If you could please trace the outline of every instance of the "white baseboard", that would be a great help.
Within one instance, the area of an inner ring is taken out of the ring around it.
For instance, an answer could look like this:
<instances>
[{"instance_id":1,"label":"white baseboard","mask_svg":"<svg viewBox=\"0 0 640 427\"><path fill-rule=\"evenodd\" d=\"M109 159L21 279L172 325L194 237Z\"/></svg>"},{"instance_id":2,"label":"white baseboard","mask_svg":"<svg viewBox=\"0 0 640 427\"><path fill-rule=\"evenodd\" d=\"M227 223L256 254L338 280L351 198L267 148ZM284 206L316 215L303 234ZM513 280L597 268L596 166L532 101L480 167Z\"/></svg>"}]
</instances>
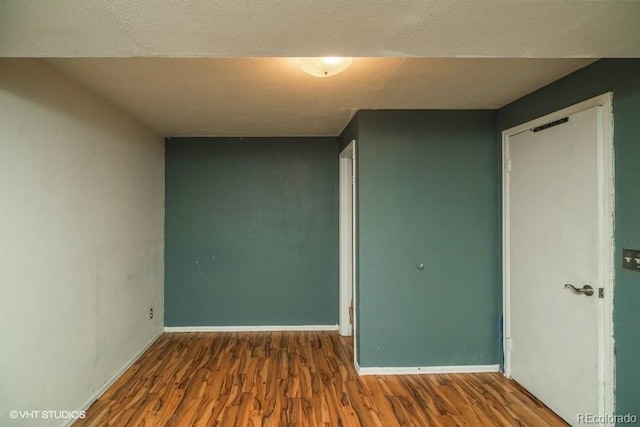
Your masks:
<instances>
[{"instance_id":1,"label":"white baseboard","mask_svg":"<svg viewBox=\"0 0 640 427\"><path fill-rule=\"evenodd\" d=\"M476 373L499 372L499 364L494 365L469 365L447 366L408 367L357 367L358 375L405 375L428 374L462 373Z\"/></svg>"},{"instance_id":2,"label":"white baseboard","mask_svg":"<svg viewBox=\"0 0 640 427\"><path fill-rule=\"evenodd\" d=\"M127 369L131 367L140 356L163 334L163 330L160 330L146 343L144 347L131 358L110 378L95 392L90 397L77 411L85 411L118 379ZM62 426L65 427L70 426L77 420L72 418L66 421Z\"/></svg>"},{"instance_id":3,"label":"white baseboard","mask_svg":"<svg viewBox=\"0 0 640 427\"><path fill-rule=\"evenodd\" d=\"M335 325L273 325L251 326L193 326L165 327L164 331L169 333L180 332L259 332L296 331L338 331L338 324Z\"/></svg>"}]
</instances>

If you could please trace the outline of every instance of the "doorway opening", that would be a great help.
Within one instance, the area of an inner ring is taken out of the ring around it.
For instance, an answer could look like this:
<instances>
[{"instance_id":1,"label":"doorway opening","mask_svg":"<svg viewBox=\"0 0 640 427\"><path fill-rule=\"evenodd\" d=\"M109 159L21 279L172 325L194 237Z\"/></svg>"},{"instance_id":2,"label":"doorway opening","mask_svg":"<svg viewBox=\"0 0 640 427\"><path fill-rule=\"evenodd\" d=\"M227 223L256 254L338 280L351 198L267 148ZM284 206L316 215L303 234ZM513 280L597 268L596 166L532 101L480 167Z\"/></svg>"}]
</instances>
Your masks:
<instances>
[{"instance_id":1,"label":"doorway opening","mask_svg":"<svg viewBox=\"0 0 640 427\"><path fill-rule=\"evenodd\" d=\"M339 215L340 253L339 300L339 334L345 336L354 336L354 361L357 360L356 353L356 294L355 290L356 264L355 250L356 234L356 152L355 147L356 141L352 140L339 155L340 209Z\"/></svg>"}]
</instances>

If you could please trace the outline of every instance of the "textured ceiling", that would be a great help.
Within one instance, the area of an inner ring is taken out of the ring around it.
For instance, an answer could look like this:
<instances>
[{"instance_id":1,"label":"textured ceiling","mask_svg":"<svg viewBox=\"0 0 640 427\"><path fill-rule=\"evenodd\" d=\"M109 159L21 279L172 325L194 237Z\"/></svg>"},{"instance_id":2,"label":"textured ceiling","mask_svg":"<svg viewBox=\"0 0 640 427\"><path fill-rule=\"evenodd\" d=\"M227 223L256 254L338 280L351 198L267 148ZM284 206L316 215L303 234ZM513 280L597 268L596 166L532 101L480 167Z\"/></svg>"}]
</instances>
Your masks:
<instances>
[{"instance_id":1,"label":"textured ceiling","mask_svg":"<svg viewBox=\"0 0 640 427\"><path fill-rule=\"evenodd\" d=\"M497 108L602 57L640 57L640 1L579 0L243 0L0 0L0 57L38 57L115 104L162 135L215 135L238 136L302 135L337 135L357 109L406 108L462 109ZM354 64L343 74L325 79L312 78L300 72L292 58L301 56L355 56Z\"/></svg>"},{"instance_id":2,"label":"textured ceiling","mask_svg":"<svg viewBox=\"0 0 640 427\"><path fill-rule=\"evenodd\" d=\"M351 67L341 74L327 78L312 77L301 71L293 58L184 59L152 58L103 58L99 59L50 59L47 63L114 103L162 135L259 136L314 136L339 134L357 109L486 109L497 108L588 64L593 60L579 59L436 59L414 58L355 58Z\"/></svg>"},{"instance_id":3,"label":"textured ceiling","mask_svg":"<svg viewBox=\"0 0 640 427\"><path fill-rule=\"evenodd\" d=\"M601 57L640 57L640 1L608 0L475 0L471 1L447 0L205 0L1 0L0 5L0 56L39 57L122 57L131 56L208 57L386 56L449 57L536 57L540 58Z\"/></svg>"}]
</instances>

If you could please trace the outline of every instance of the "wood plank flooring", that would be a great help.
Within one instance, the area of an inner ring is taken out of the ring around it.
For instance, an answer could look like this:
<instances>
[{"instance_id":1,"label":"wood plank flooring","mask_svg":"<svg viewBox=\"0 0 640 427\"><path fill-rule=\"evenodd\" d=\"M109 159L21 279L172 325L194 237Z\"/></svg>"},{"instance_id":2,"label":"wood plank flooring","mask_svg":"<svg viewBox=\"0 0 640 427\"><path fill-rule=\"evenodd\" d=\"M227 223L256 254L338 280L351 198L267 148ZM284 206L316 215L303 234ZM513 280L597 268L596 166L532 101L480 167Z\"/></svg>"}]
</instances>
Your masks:
<instances>
[{"instance_id":1,"label":"wood plank flooring","mask_svg":"<svg viewBox=\"0 0 640 427\"><path fill-rule=\"evenodd\" d=\"M353 367L351 339L342 337L335 332L261 332L257 333L180 333L164 334L88 409L86 418L77 421L74 426L227 426L231 427L340 426L384 426L566 426L565 422L514 383L498 373L476 374L450 374L403 376L358 376Z\"/></svg>"}]
</instances>

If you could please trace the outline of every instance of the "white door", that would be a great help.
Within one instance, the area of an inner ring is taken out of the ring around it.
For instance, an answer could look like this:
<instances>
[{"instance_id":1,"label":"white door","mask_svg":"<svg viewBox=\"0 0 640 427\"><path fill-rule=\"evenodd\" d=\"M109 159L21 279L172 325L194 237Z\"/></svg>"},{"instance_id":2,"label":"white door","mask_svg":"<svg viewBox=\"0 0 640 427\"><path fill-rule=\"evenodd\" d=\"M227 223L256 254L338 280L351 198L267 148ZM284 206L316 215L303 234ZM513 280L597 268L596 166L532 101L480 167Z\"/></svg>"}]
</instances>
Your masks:
<instances>
[{"instance_id":1,"label":"white door","mask_svg":"<svg viewBox=\"0 0 640 427\"><path fill-rule=\"evenodd\" d=\"M607 284L608 268L606 257L611 243L607 214L609 170L604 166L603 106L596 106L507 137L505 141L506 170L505 175L505 302L506 373L572 425L578 422L580 413L602 414L606 391L604 380L606 376L603 301L599 294L608 297L610 288ZM585 284L593 288L593 295L584 292Z\"/></svg>"}]
</instances>

